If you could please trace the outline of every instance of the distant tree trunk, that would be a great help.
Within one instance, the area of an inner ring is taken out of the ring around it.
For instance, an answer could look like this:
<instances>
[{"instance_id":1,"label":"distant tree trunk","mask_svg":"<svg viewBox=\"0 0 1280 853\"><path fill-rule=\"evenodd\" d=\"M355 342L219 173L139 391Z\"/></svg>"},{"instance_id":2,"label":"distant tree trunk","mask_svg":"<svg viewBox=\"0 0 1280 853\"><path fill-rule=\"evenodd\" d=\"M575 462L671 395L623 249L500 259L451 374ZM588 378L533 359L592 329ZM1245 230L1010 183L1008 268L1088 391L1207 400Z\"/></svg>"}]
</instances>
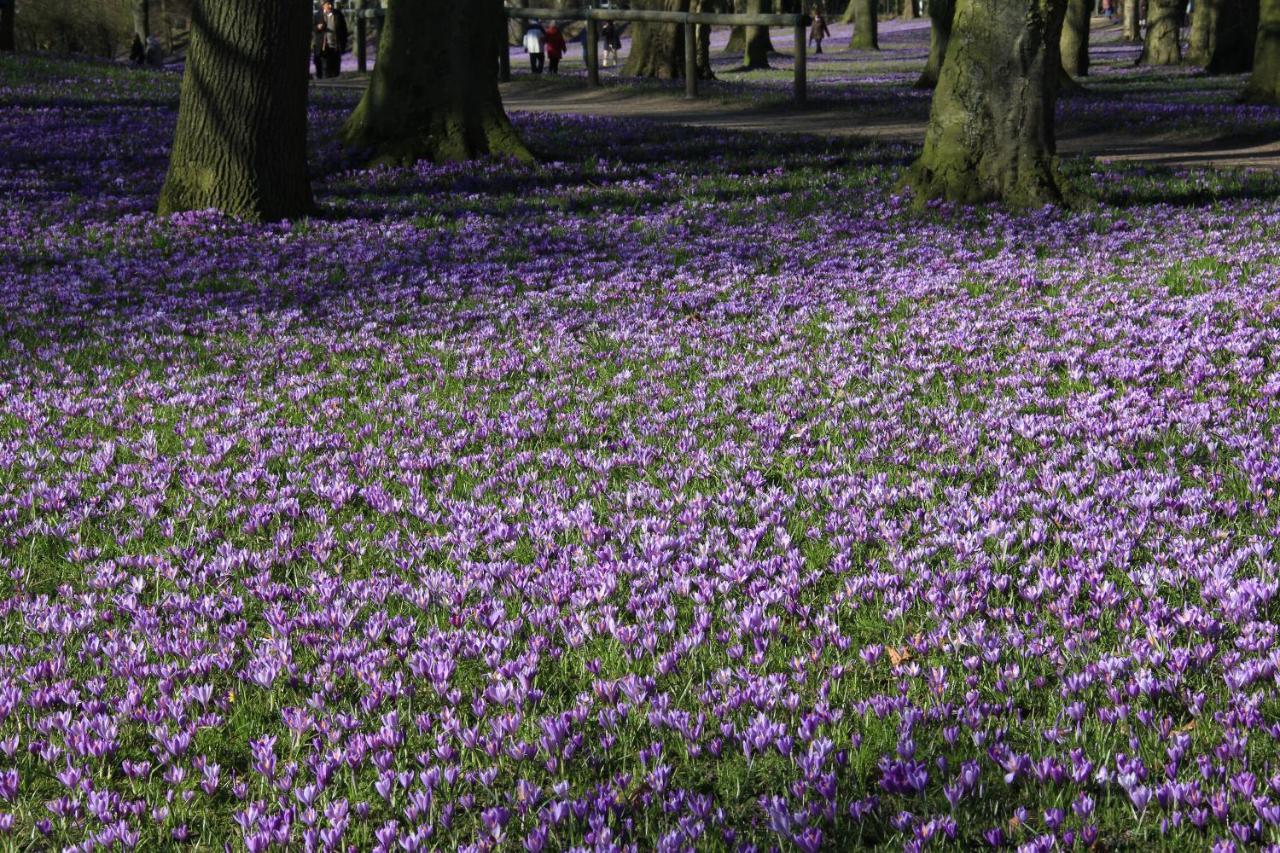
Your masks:
<instances>
[{"instance_id":1,"label":"distant tree trunk","mask_svg":"<svg viewBox=\"0 0 1280 853\"><path fill-rule=\"evenodd\" d=\"M132 12L135 34L145 43L151 34L150 21L150 0L133 0L132 7Z\"/></svg>"},{"instance_id":2,"label":"distant tree trunk","mask_svg":"<svg viewBox=\"0 0 1280 853\"><path fill-rule=\"evenodd\" d=\"M4 4L0 2L0 51L13 52L16 46L15 31L15 9L13 3Z\"/></svg>"},{"instance_id":3,"label":"distant tree trunk","mask_svg":"<svg viewBox=\"0 0 1280 853\"><path fill-rule=\"evenodd\" d=\"M851 7L854 11L854 29L850 42L850 47L855 49L874 50L879 50L878 41L878 0L852 0Z\"/></svg>"},{"instance_id":4,"label":"distant tree trunk","mask_svg":"<svg viewBox=\"0 0 1280 853\"><path fill-rule=\"evenodd\" d=\"M1180 27L1185 0L1148 0L1147 9L1147 28L1143 51L1139 58L1139 64L1155 66L1175 65L1181 63Z\"/></svg>"},{"instance_id":5,"label":"distant tree trunk","mask_svg":"<svg viewBox=\"0 0 1280 853\"><path fill-rule=\"evenodd\" d=\"M1255 44L1253 70L1244 94L1245 100L1255 103L1280 104L1280 0L1261 0L1259 25Z\"/></svg>"},{"instance_id":6,"label":"distant tree trunk","mask_svg":"<svg viewBox=\"0 0 1280 853\"><path fill-rule=\"evenodd\" d=\"M1130 42L1140 42L1142 38L1140 23L1140 0L1122 0L1122 24L1123 40Z\"/></svg>"},{"instance_id":7,"label":"distant tree trunk","mask_svg":"<svg viewBox=\"0 0 1280 853\"><path fill-rule=\"evenodd\" d=\"M926 66L915 86L919 89L934 88L937 84L944 61L953 23L957 0L930 0L929 8L931 32L930 49Z\"/></svg>"},{"instance_id":8,"label":"distant tree trunk","mask_svg":"<svg viewBox=\"0 0 1280 853\"><path fill-rule=\"evenodd\" d=\"M1063 68L1066 73L1072 77L1087 76L1089 66L1089 40L1092 0L1068 0L1060 45Z\"/></svg>"},{"instance_id":9,"label":"distant tree trunk","mask_svg":"<svg viewBox=\"0 0 1280 853\"><path fill-rule=\"evenodd\" d=\"M192 37L181 88L178 120L168 172L159 200L160 214L215 208L227 214L255 220L276 220L306 214L314 208L306 162L308 38L313 16L309 0L197 0L192 13Z\"/></svg>"},{"instance_id":10,"label":"distant tree trunk","mask_svg":"<svg viewBox=\"0 0 1280 853\"><path fill-rule=\"evenodd\" d=\"M364 96L342 130L344 142L351 148L370 151L374 163L407 164L418 160L459 161L487 155L512 156L526 161L532 158L505 115L498 89L496 55L503 23L501 0L391 0L387 8L377 61ZM423 50L425 44L435 45L434 50Z\"/></svg>"},{"instance_id":11,"label":"distant tree trunk","mask_svg":"<svg viewBox=\"0 0 1280 853\"><path fill-rule=\"evenodd\" d=\"M649 77L664 79L684 77L684 38L682 25L637 22L632 25L632 40L630 53L622 72L624 76ZM685 12L689 10L689 0L647 0L643 3L637 1L632 4L633 8L662 11Z\"/></svg>"},{"instance_id":12,"label":"distant tree trunk","mask_svg":"<svg viewBox=\"0 0 1280 853\"><path fill-rule=\"evenodd\" d=\"M953 30L932 102L923 154L911 167L908 179L920 199L941 197L966 204L996 199L1021 207L1062 201L1062 194L1056 167L1053 123L1056 81L1061 71L1059 40L1067 0L957 0Z\"/></svg>"},{"instance_id":13,"label":"distant tree trunk","mask_svg":"<svg viewBox=\"0 0 1280 853\"><path fill-rule=\"evenodd\" d=\"M1259 7L1257 0L1200 0L1195 6L1187 55L1187 60L1213 74L1226 74L1243 73L1251 70L1253 62L1253 49L1257 34Z\"/></svg>"},{"instance_id":14,"label":"distant tree trunk","mask_svg":"<svg viewBox=\"0 0 1280 853\"><path fill-rule=\"evenodd\" d=\"M775 52L768 27L750 26L744 28L744 67L751 69L769 68L769 55ZM766 9L766 0L746 0L746 13L751 14L757 14L768 13L772 11L771 3Z\"/></svg>"},{"instance_id":15,"label":"distant tree trunk","mask_svg":"<svg viewBox=\"0 0 1280 853\"><path fill-rule=\"evenodd\" d=\"M920 17L920 11L916 0L902 0L901 9L901 17L905 19L916 19Z\"/></svg>"}]
</instances>

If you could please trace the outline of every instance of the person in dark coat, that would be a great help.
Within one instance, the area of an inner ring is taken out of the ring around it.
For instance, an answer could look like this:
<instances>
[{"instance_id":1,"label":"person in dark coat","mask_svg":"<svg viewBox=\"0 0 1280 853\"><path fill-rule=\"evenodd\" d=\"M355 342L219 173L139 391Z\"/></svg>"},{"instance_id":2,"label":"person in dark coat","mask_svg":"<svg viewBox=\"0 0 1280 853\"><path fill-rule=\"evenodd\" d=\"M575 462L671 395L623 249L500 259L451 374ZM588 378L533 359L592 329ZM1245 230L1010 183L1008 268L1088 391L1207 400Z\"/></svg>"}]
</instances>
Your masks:
<instances>
[{"instance_id":1,"label":"person in dark coat","mask_svg":"<svg viewBox=\"0 0 1280 853\"><path fill-rule=\"evenodd\" d=\"M548 66L550 74L558 74L558 67L561 59L567 50L567 46L564 38L555 23L551 23L546 30L546 43L545 47Z\"/></svg>"},{"instance_id":2,"label":"person in dark coat","mask_svg":"<svg viewBox=\"0 0 1280 853\"><path fill-rule=\"evenodd\" d=\"M824 38L830 35L830 31L823 15L820 11L815 10L812 16L812 23L809 40L816 45L815 50L815 54L822 54L822 42Z\"/></svg>"},{"instance_id":3,"label":"person in dark coat","mask_svg":"<svg viewBox=\"0 0 1280 853\"><path fill-rule=\"evenodd\" d=\"M621 48L621 38L616 24L612 21L606 21L599 32L605 47L604 67L616 66L618 62L618 52Z\"/></svg>"},{"instance_id":4,"label":"person in dark coat","mask_svg":"<svg viewBox=\"0 0 1280 853\"><path fill-rule=\"evenodd\" d=\"M135 33L131 44L129 56L130 61L133 65L140 66L146 61L146 49L140 36Z\"/></svg>"},{"instance_id":5,"label":"person in dark coat","mask_svg":"<svg viewBox=\"0 0 1280 853\"><path fill-rule=\"evenodd\" d=\"M332 0L326 0L316 18L315 30L313 38L313 55L317 79L340 76L341 56L346 49L348 37L347 25L343 13L336 8Z\"/></svg>"}]
</instances>

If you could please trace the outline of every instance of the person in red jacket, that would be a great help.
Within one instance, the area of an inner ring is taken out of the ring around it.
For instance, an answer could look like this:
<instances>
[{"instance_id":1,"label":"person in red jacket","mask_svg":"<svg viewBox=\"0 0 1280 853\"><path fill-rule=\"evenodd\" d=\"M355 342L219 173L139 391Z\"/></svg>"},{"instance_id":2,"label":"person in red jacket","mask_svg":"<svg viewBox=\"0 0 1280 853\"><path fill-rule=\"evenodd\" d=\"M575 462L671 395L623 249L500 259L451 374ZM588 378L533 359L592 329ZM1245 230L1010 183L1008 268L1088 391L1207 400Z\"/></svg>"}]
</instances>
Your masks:
<instances>
[{"instance_id":1,"label":"person in red jacket","mask_svg":"<svg viewBox=\"0 0 1280 853\"><path fill-rule=\"evenodd\" d=\"M557 25L553 23L546 27L546 37L545 50L549 68L550 74L558 74L558 68L560 60L566 51L567 47L565 40Z\"/></svg>"}]
</instances>

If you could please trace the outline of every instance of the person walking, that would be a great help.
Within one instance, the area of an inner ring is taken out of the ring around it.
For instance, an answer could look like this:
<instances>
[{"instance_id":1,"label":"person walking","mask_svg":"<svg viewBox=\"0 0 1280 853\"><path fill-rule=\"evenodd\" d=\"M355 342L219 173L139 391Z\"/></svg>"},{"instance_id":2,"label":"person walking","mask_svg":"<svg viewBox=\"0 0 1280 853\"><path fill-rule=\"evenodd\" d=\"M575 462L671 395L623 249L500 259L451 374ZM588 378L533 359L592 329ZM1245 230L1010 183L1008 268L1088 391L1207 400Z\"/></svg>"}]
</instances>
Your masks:
<instances>
[{"instance_id":1,"label":"person walking","mask_svg":"<svg viewBox=\"0 0 1280 853\"><path fill-rule=\"evenodd\" d=\"M822 54L822 42L825 37L830 36L830 30L821 11L815 10L812 16L812 24L810 32L809 41L815 44L815 54Z\"/></svg>"},{"instance_id":2,"label":"person walking","mask_svg":"<svg viewBox=\"0 0 1280 853\"><path fill-rule=\"evenodd\" d=\"M545 47L547 63L551 74L558 75L558 69L561 59L567 50L566 41L555 23L551 23L545 31L546 37Z\"/></svg>"},{"instance_id":3,"label":"person walking","mask_svg":"<svg viewBox=\"0 0 1280 853\"><path fill-rule=\"evenodd\" d=\"M336 8L332 0L327 0L322 4L321 11L316 19L313 41L313 56L317 79L337 77L340 73L341 57L346 48L348 36L347 25L343 13Z\"/></svg>"},{"instance_id":4,"label":"person walking","mask_svg":"<svg viewBox=\"0 0 1280 853\"><path fill-rule=\"evenodd\" d=\"M525 33L523 40L523 47L529 55L532 73L538 75L542 73L544 65L544 53L547 36L546 32L537 21L533 21Z\"/></svg>"},{"instance_id":5,"label":"person walking","mask_svg":"<svg viewBox=\"0 0 1280 853\"><path fill-rule=\"evenodd\" d=\"M606 21L601 28L600 34L605 46L604 67L616 66L618 62L618 55L621 45L619 30L613 21Z\"/></svg>"}]
</instances>

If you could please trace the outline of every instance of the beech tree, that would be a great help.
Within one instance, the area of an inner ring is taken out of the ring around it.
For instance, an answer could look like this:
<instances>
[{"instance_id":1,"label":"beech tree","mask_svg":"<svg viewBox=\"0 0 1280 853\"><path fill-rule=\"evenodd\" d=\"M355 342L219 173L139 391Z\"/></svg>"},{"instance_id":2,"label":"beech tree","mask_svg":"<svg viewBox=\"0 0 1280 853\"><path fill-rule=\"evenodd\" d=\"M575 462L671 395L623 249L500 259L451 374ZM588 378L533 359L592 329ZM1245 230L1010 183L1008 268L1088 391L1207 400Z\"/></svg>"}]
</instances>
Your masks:
<instances>
[{"instance_id":1,"label":"beech tree","mask_svg":"<svg viewBox=\"0 0 1280 853\"><path fill-rule=\"evenodd\" d=\"M151 34L150 23L150 5L149 0L133 0L132 13L135 34L145 43Z\"/></svg>"},{"instance_id":2,"label":"beech tree","mask_svg":"<svg viewBox=\"0 0 1280 853\"><path fill-rule=\"evenodd\" d=\"M761 69L769 67L769 56L776 52L768 27L733 27L724 53L731 54L742 52L743 56L743 67L750 69ZM772 3L767 0L735 0L734 12L748 14L772 13L773 9Z\"/></svg>"},{"instance_id":3,"label":"beech tree","mask_svg":"<svg viewBox=\"0 0 1280 853\"><path fill-rule=\"evenodd\" d=\"M1185 0L1147 0L1147 28L1143 50L1139 58L1139 64L1159 66L1180 64L1182 60L1181 52L1180 31Z\"/></svg>"},{"instance_id":4,"label":"beech tree","mask_svg":"<svg viewBox=\"0 0 1280 853\"><path fill-rule=\"evenodd\" d=\"M1124 41L1137 42L1142 40L1140 24L1140 0L1122 0L1122 30Z\"/></svg>"},{"instance_id":5,"label":"beech tree","mask_svg":"<svg viewBox=\"0 0 1280 853\"><path fill-rule=\"evenodd\" d=\"M1256 103L1280 104L1280 0L1261 0L1259 22L1255 44L1252 73L1244 94L1245 100Z\"/></svg>"},{"instance_id":6,"label":"beech tree","mask_svg":"<svg viewBox=\"0 0 1280 853\"><path fill-rule=\"evenodd\" d=\"M257 220L275 220L305 214L314 208L307 170L306 148L309 33L312 20L311 0L196 0L192 15L192 35L180 92L179 115L167 176L159 200L159 213L215 208L227 214Z\"/></svg>"},{"instance_id":7,"label":"beech tree","mask_svg":"<svg viewBox=\"0 0 1280 853\"><path fill-rule=\"evenodd\" d=\"M1087 76L1089 66L1089 37L1093 0L1068 0L1060 44L1063 70L1072 77Z\"/></svg>"},{"instance_id":8,"label":"beech tree","mask_svg":"<svg viewBox=\"0 0 1280 853\"><path fill-rule=\"evenodd\" d=\"M854 27L850 42L850 48L870 50L879 50L878 39L878 0L851 0L850 6Z\"/></svg>"},{"instance_id":9,"label":"beech tree","mask_svg":"<svg viewBox=\"0 0 1280 853\"><path fill-rule=\"evenodd\" d=\"M501 0L390 0L387 6L376 65L362 99L342 130L343 141L350 147L368 152L372 163L407 164L418 160L457 161L488 155L509 156L524 160L532 159L504 112L498 88L496 55L502 38L504 14Z\"/></svg>"},{"instance_id":10,"label":"beech tree","mask_svg":"<svg viewBox=\"0 0 1280 853\"><path fill-rule=\"evenodd\" d=\"M934 88L938 82L951 33L956 6L956 0L930 0L929 9L931 34L929 54L925 68L914 87L919 89Z\"/></svg>"},{"instance_id":11,"label":"beech tree","mask_svg":"<svg viewBox=\"0 0 1280 853\"><path fill-rule=\"evenodd\" d=\"M1243 73L1252 69L1258 25L1259 9L1258 0L1199 0L1194 8L1187 58L1191 63L1201 66L1210 74L1226 74Z\"/></svg>"},{"instance_id":12,"label":"beech tree","mask_svg":"<svg viewBox=\"0 0 1280 853\"><path fill-rule=\"evenodd\" d=\"M632 39L630 53L621 73L627 76L673 79L684 76L684 29L682 25L645 22L637 22L631 25ZM683 12L690 11L689 0L648 0L632 3L633 8L658 11Z\"/></svg>"},{"instance_id":13,"label":"beech tree","mask_svg":"<svg viewBox=\"0 0 1280 853\"><path fill-rule=\"evenodd\" d=\"M957 0L951 35L932 102L923 153L911 167L907 180L920 199L941 197L966 204L998 199L1014 205L1036 205L1062 201L1062 192L1056 166L1053 120L1058 76L1062 73L1059 43L1067 0Z\"/></svg>"}]
</instances>

